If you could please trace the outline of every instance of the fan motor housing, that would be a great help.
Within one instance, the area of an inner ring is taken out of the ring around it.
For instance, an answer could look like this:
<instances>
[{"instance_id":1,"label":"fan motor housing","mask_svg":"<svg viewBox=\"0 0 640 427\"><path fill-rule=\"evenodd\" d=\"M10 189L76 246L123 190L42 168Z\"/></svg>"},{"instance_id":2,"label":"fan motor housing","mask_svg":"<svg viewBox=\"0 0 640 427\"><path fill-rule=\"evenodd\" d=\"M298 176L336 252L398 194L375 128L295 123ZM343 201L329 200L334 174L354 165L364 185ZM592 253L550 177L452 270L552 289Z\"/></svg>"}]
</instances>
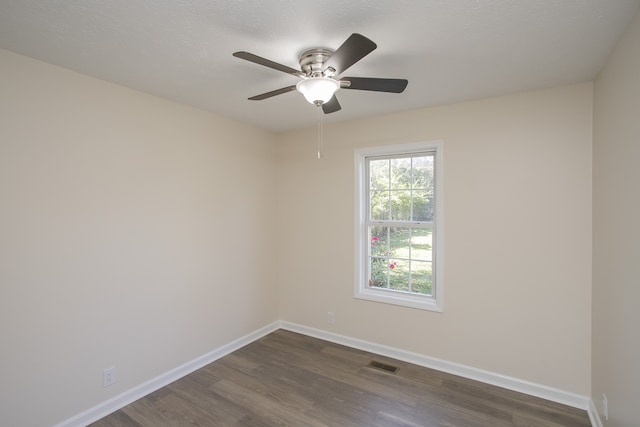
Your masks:
<instances>
[{"instance_id":1,"label":"fan motor housing","mask_svg":"<svg viewBox=\"0 0 640 427\"><path fill-rule=\"evenodd\" d=\"M323 64L329 59L334 52L333 50L324 48L315 48L304 51L299 58L299 62L301 69L307 77L318 77L322 76L327 77L331 76L336 71L330 68L323 73L322 68Z\"/></svg>"}]
</instances>

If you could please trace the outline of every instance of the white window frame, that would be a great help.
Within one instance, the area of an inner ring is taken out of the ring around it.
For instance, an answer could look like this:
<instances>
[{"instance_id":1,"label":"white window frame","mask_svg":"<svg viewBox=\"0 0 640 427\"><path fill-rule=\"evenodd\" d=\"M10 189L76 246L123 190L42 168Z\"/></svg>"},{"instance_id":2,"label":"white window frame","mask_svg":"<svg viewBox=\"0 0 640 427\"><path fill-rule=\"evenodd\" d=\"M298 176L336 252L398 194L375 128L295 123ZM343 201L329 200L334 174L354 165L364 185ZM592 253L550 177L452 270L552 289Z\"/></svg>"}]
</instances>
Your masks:
<instances>
[{"instance_id":1,"label":"white window frame","mask_svg":"<svg viewBox=\"0 0 640 427\"><path fill-rule=\"evenodd\" d=\"M354 298L438 312L443 312L444 292L444 250L443 246L444 236L443 151L443 140L432 141L393 145L358 149L354 150L355 168L355 286ZM422 295L371 287L369 286L368 261L368 252L370 243L368 239L367 224L368 219L369 187L366 161L367 157L382 156L400 156L425 152L434 152L434 202L435 206L433 224L433 295Z\"/></svg>"}]
</instances>

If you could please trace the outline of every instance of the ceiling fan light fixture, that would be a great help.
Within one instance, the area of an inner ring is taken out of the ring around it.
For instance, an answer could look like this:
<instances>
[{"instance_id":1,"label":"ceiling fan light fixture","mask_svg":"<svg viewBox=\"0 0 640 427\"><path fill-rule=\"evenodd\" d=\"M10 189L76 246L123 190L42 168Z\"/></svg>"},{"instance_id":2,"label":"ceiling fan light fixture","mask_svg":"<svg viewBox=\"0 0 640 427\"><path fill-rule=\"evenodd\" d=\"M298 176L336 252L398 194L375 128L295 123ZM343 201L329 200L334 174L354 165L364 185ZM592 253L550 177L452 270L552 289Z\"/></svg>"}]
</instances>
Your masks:
<instances>
[{"instance_id":1,"label":"ceiling fan light fixture","mask_svg":"<svg viewBox=\"0 0 640 427\"><path fill-rule=\"evenodd\" d=\"M316 105L321 105L329 101L340 87L340 83L332 78L324 77L312 77L299 81L295 88L301 93L309 103Z\"/></svg>"}]
</instances>

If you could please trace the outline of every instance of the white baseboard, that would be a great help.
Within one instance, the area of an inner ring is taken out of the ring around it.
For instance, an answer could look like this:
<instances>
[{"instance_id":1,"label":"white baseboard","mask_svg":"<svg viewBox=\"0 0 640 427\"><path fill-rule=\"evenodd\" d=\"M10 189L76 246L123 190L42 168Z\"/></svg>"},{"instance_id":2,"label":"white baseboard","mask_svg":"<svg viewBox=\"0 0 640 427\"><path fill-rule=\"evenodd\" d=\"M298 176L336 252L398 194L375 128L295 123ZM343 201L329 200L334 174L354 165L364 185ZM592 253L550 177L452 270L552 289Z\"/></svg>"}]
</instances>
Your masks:
<instances>
[{"instance_id":1,"label":"white baseboard","mask_svg":"<svg viewBox=\"0 0 640 427\"><path fill-rule=\"evenodd\" d=\"M279 326L284 329L370 352L397 359L407 362L490 384L567 405L573 407L590 411L590 398L569 392L503 375L452 362L394 348L329 332L304 326L290 322L282 321Z\"/></svg>"},{"instance_id":2,"label":"white baseboard","mask_svg":"<svg viewBox=\"0 0 640 427\"><path fill-rule=\"evenodd\" d=\"M135 401L167 385L248 344L280 328L280 322L274 322L225 345L141 384L89 409L53 427L75 427L86 426Z\"/></svg>"},{"instance_id":3,"label":"white baseboard","mask_svg":"<svg viewBox=\"0 0 640 427\"><path fill-rule=\"evenodd\" d=\"M603 424L601 420L597 409L592 399L589 402L588 414L592 427L603 427Z\"/></svg>"},{"instance_id":4,"label":"white baseboard","mask_svg":"<svg viewBox=\"0 0 640 427\"><path fill-rule=\"evenodd\" d=\"M593 427L603 427L594 403L590 398L550 387L455 363L391 347L285 321L277 321L242 337L120 394L81 413L53 427L75 427L86 426L147 395L268 334L280 328L400 360L505 388L585 410L587 411Z\"/></svg>"}]
</instances>

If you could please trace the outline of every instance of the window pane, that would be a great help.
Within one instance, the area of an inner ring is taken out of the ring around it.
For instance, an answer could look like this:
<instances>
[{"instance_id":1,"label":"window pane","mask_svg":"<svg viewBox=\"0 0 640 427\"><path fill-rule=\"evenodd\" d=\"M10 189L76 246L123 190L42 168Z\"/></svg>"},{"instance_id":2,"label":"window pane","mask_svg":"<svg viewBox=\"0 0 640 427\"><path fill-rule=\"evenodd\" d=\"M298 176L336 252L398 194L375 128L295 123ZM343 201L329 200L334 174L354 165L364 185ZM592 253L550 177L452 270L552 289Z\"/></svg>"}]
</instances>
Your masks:
<instances>
[{"instance_id":1,"label":"window pane","mask_svg":"<svg viewBox=\"0 0 640 427\"><path fill-rule=\"evenodd\" d=\"M403 291L409 291L409 282L410 266L410 262L406 260L393 259L389 261L389 288L394 290Z\"/></svg>"},{"instance_id":2,"label":"window pane","mask_svg":"<svg viewBox=\"0 0 640 427\"><path fill-rule=\"evenodd\" d=\"M432 248L432 239L433 237L431 228L413 228L411 235L411 258L415 260L433 261Z\"/></svg>"},{"instance_id":3,"label":"window pane","mask_svg":"<svg viewBox=\"0 0 640 427\"><path fill-rule=\"evenodd\" d=\"M409 228L403 227L389 227L389 242L390 256L392 257L409 259L410 255Z\"/></svg>"},{"instance_id":4,"label":"window pane","mask_svg":"<svg viewBox=\"0 0 640 427\"><path fill-rule=\"evenodd\" d=\"M427 202L427 192L424 190L414 190L413 195L412 220L417 221L428 221L428 216L427 209L428 211Z\"/></svg>"},{"instance_id":5,"label":"window pane","mask_svg":"<svg viewBox=\"0 0 640 427\"><path fill-rule=\"evenodd\" d=\"M432 286L432 262L415 261L411 261L411 291L417 293L429 295L433 295Z\"/></svg>"},{"instance_id":6,"label":"window pane","mask_svg":"<svg viewBox=\"0 0 640 427\"><path fill-rule=\"evenodd\" d=\"M433 156L413 157L413 189L433 189Z\"/></svg>"},{"instance_id":7,"label":"window pane","mask_svg":"<svg viewBox=\"0 0 640 427\"><path fill-rule=\"evenodd\" d=\"M372 220L389 220L389 191L372 191L370 194L371 199L370 214Z\"/></svg>"},{"instance_id":8,"label":"window pane","mask_svg":"<svg viewBox=\"0 0 640 427\"><path fill-rule=\"evenodd\" d=\"M370 272L369 285L370 287L387 288L388 278L388 267L389 263L387 259L379 258L370 258Z\"/></svg>"},{"instance_id":9,"label":"window pane","mask_svg":"<svg viewBox=\"0 0 640 427\"><path fill-rule=\"evenodd\" d=\"M381 226L374 226L370 228L370 256L381 256L385 257L389 255L388 242L388 234L389 228Z\"/></svg>"},{"instance_id":10,"label":"window pane","mask_svg":"<svg viewBox=\"0 0 640 427\"><path fill-rule=\"evenodd\" d=\"M371 160L369 164L370 190L389 190L389 174L390 162L387 158L383 160Z\"/></svg>"},{"instance_id":11,"label":"window pane","mask_svg":"<svg viewBox=\"0 0 640 427\"><path fill-rule=\"evenodd\" d=\"M397 159L391 159L391 189L410 189L412 180L411 175L411 158L399 158Z\"/></svg>"},{"instance_id":12,"label":"window pane","mask_svg":"<svg viewBox=\"0 0 640 427\"><path fill-rule=\"evenodd\" d=\"M415 190L413 193L413 215L412 220L417 221L433 221L433 214L434 210L433 199L433 194L431 191L421 190Z\"/></svg>"},{"instance_id":13,"label":"window pane","mask_svg":"<svg viewBox=\"0 0 640 427\"><path fill-rule=\"evenodd\" d=\"M411 190L397 190L390 192L391 200L391 220L397 220L406 221L411 220Z\"/></svg>"}]
</instances>

